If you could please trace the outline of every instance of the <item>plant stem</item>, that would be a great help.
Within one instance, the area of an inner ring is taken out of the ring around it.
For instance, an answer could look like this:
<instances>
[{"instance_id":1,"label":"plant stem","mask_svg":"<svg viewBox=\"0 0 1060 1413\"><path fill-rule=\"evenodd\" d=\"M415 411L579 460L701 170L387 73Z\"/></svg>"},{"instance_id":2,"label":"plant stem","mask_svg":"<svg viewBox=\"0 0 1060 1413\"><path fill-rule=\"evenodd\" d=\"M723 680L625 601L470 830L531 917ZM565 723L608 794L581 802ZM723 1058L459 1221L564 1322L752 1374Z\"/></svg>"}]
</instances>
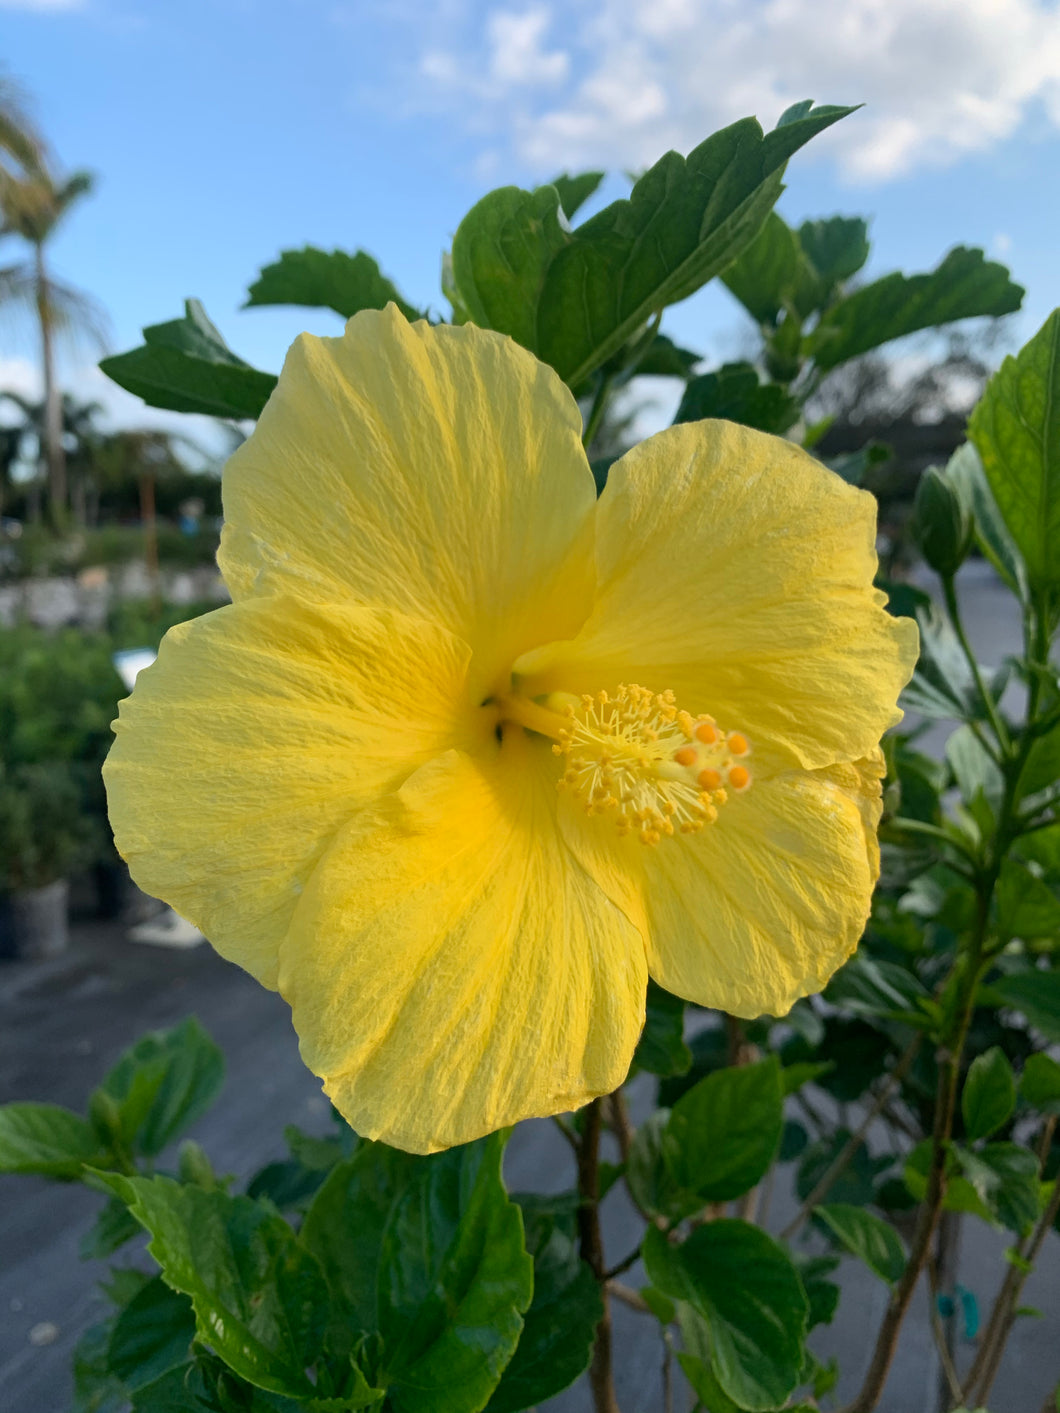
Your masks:
<instances>
[{"instance_id":1,"label":"plant stem","mask_svg":"<svg viewBox=\"0 0 1060 1413\"><path fill-rule=\"evenodd\" d=\"M608 1280L607 1285L608 1293L624 1304L640 1313L651 1314L652 1312L646 1301L637 1292L615 1280Z\"/></svg>"},{"instance_id":2,"label":"plant stem","mask_svg":"<svg viewBox=\"0 0 1060 1413\"><path fill-rule=\"evenodd\" d=\"M588 451L603 419L614 378L613 374L601 373L589 414L585 426L582 439L584 448Z\"/></svg>"},{"instance_id":3,"label":"plant stem","mask_svg":"<svg viewBox=\"0 0 1060 1413\"><path fill-rule=\"evenodd\" d=\"M602 1101L596 1098L586 1107L582 1138L578 1149L578 1189L581 1200L578 1212L580 1254L600 1284L603 1307L603 1314L597 1329L589 1375L595 1413L619 1413L613 1380L611 1327L606 1270L599 1216L599 1146L602 1124Z\"/></svg>"},{"instance_id":4,"label":"plant stem","mask_svg":"<svg viewBox=\"0 0 1060 1413\"><path fill-rule=\"evenodd\" d=\"M1012 747L1007 729L993 700L984 683L977 659L966 635L958 604L953 575L941 576L947 611L952 625L968 664L976 687L1002 752L1007 755Z\"/></svg>"},{"instance_id":5,"label":"plant stem","mask_svg":"<svg viewBox=\"0 0 1060 1413\"><path fill-rule=\"evenodd\" d=\"M1027 1272L1012 1263L1007 1271L993 1306L975 1358L967 1377L962 1395L958 1402L969 1401L978 1387L980 1391L980 1402L985 1401L994 1382L1014 1319L1015 1305L1027 1277ZM1055 1185L1050 1202L1030 1235L1017 1245L1017 1253L1025 1263L1033 1263L1060 1207L1060 1180ZM1044 1126L1038 1154L1042 1171L1049 1156L1056 1121L1055 1116L1051 1116Z\"/></svg>"},{"instance_id":6,"label":"plant stem","mask_svg":"<svg viewBox=\"0 0 1060 1413\"><path fill-rule=\"evenodd\" d=\"M961 1059L974 1008L975 995L982 967L980 958L988 924L989 898L981 895L977 927L971 955L966 958L956 1021L951 1040L940 1044L938 1054L939 1070L927 1191L920 1209L906 1267L891 1296L862 1388L845 1413L871 1413L882 1394L908 1307L928 1257L946 1193L946 1162L956 1109Z\"/></svg>"},{"instance_id":7,"label":"plant stem","mask_svg":"<svg viewBox=\"0 0 1060 1413\"><path fill-rule=\"evenodd\" d=\"M943 1373L950 1395L959 1401L961 1397L961 1382L955 1366L945 1330L938 1308L938 1298L940 1287L938 1271L935 1260L929 1256L927 1267L930 1289L930 1318L933 1336Z\"/></svg>"},{"instance_id":8,"label":"plant stem","mask_svg":"<svg viewBox=\"0 0 1060 1413\"><path fill-rule=\"evenodd\" d=\"M873 1122L878 1118L910 1068L922 1042L922 1036L918 1032L904 1051L857 1130L853 1133L806 1198L796 1215L780 1233L781 1240L787 1241L791 1239L849 1165L862 1145Z\"/></svg>"}]
</instances>

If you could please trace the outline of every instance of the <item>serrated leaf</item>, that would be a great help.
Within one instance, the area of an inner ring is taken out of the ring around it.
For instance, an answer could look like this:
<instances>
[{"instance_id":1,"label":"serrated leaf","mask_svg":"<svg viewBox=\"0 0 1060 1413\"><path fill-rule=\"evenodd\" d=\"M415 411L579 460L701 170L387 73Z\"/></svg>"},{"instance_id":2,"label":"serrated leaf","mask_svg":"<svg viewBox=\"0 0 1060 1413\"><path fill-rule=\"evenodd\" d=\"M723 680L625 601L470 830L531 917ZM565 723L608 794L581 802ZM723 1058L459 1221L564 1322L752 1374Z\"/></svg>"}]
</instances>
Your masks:
<instances>
[{"instance_id":1,"label":"serrated leaf","mask_svg":"<svg viewBox=\"0 0 1060 1413\"><path fill-rule=\"evenodd\" d=\"M996 1132L1011 1116L1015 1108L1016 1098L1015 1082L1011 1065L999 1046L994 1046L972 1060L961 1095L961 1105L967 1139L972 1142Z\"/></svg>"},{"instance_id":2,"label":"serrated leaf","mask_svg":"<svg viewBox=\"0 0 1060 1413\"><path fill-rule=\"evenodd\" d=\"M123 1143L148 1156L156 1156L183 1130L203 1114L216 1099L224 1080L224 1055L193 1015L171 1029L147 1033L126 1050L105 1078L99 1088L116 1103Z\"/></svg>"},{"instance_id":3,"label":"serrated leaf","mask_svg":"<svg viewBox=\"0 0 1060 1413\"><path fill-rule=\"evenodd\" d=\"M685 1002L649 979L646 1002L646 1020L634 1056L634 1062L639 1068L661 1076L683 1075L691 1068L692 1055L683 1038Z\"/></svg>"},{"instance_id":4,"label":"serrated leaf","mask_svg":"<svg viewBox=\"0 0 1060 1413\"><path fill-rule=\"evenodd\" d=\"M572 1219L568 1226L556 1214L524 1209L526 1245L534 1261L534 1290L532 1302L524 1317L524 1327L517 1348L487 1406L489 1413L518 1413L560 1393L584 1372L591 1360L596 1328L604 1312L599 1286L587 1264L579 1258Z\"/></svg>"},{"instance_id":5,"label":"serrated leaf","mask_svg":"<svg viewBox=\"0 0 1060 1413\"><path fill-rule=\"evenodd\" d=\"M636 1130L626 1167L626 1180L637 1203L648 1212L670 1218L687 1216L704 1205L696 1193L681 1188L671 1172L663 1152L670 1111L664 1108L655 1111Z\"/></svg>"},{"instance_id":6,"label":"serrated leaf","mask_svg":"<svg viewBox=\"0 0 1060 1413\"><path fill-rule=\"evenodd\" d=\"M998 263L986 261L981 250L957 246L932 273L909 277L897 272L866 285L833 305L825 313L804 346L822 372L893 340L918 331L965 318L1003 315L1019 309L1024 291L1010 280L1007 269Z\"/></svg>"},{"instance_id":7,"label":"serrated leaf","mask_svg":"<svg viewBox=\"0 0 1060 1413\"><path fill-rule=\"evenodd\" d=\"M697 1194L702 1203L730 1200L750 1190L768 1170L778 1150L783 1122L783 1095L778 1057L774 1056L757 1064L730 1068L706 1076L674 1104L663 1140L663 1158L677 1186Z\"/></svg>"},{"instance_id":8,"label":"serrated leaf","mask_svg":"<svg viewBox=\"0 0 1060 1413\"><path fill-rule=\"evenodd\" d=\"M149 1281L120 1314L114 1324L108 1346L107 1359L110 1370L132 1391L151 1383L172 1369L183 1366L189 1361L191 1344L196 1332L196 1322L191 1303L187 1297L171 1289L160 1276Z\"/></svg>"},{"instance_id":9,"label":"serrated leaf","mask_svg":"<svg viewBox=\"0 0 1060 1413\"><path fill-rule=\"evenodd\" d=\"M930 719L978 719L982 713L982 707L967 660L951 625L934 603L927 606L918 605L915 614L920 632L920 653L914 676L903 692L900 701L902 707Z\"/></svg>"},{"instance_id":10,"label":"serrated leaf","mask_svg":"<svg viewBox=\"0 0 1060 1413\"><path fill-rule=\"evenodd\" d=\"M363 309L384 309L392 301L408 321L422 318L422 313L402 298L393 282L383 275L376 260L364 251L350 253L339 250L327 252L312 246L282 251L279 260L262 268L257 279L249 288L245 307L288 305L328 308L347 319Z\"/></svg>"},{"instance_id":11,"label":"serrated leaf","mask_svg":"<svg viewBox=\"0 0 1060 1413\"><path fill-rule=\"evenodd\" d=\"M1040 939L1052 940L1060 934L1060 896L1044 881L1016 859L1008 858L1003 861L997 893L998 933L1007 940L1016 937L1029 941Z\"/></svg>"},{"instance_id":12,"label":"serrated leaf","mask_svg":"<svg viewBox=\"0 0 1060 1413\"><path fill-rule=\"evenodd\" d=\"M688 1302L707 1323L711 1340L713 1370L724 1392L743 1410L768 1410L780 1407L798 1383L809 1308L799 1278L786 1251L763 1231L743 1221L720 1219L697 1228L680 1246L672 1246L658 1228L649 1227L643 1246L645 1266L652 1283L673 1299Z\"/></svg>"},{"instance_id":13,"label":"serrated leaf","mask_svg":"<svg viewBox=\"0 0 1060 1413\"><path fill-rule=\"evenodd\" d=\"M849 1252L857 1257L885 1282L892 1285L899 1280L905 1268L906 1258L901 1242L893 1228L885 1221L861 1207L847 1204L827 1204L815 1208L815 1216L821 1219Z\"/></svg>"},{"instance_id":14,"label":"serrated leaf","mask_svg":"<svg viewBox=\"0 0 1060 1413\"><path fill-rule=\"evenodd\" d=\"M798 238L803 251L823 280L830 286L846 281L864 266L869 254L868 225L864 218L834 216L803 222L798 231Z\"/></svg>"},{"instance_id":15,"label":"serrated leaf","mask_svg":"<svg viewBox=\"0 0 1060 1413\"><path fill-rule=\"evenodd\" d=\"M596 191L607 173L601 171L590 171L575 175L561 174L553 178L548 185L554 187L558 193L562 209L566 218L571 221L580 208Z\"/></svg>"},{"instance_id":16,"label":"serrated leaf","mask_svg":"<svg viewBox=\"0 0 1060 1413\"><path fill-rule=\"evenodd\" d=\"M84 1234L79 1243L79 1255L82 1260L103 1259L112 1254L143 1229L120 1199L112 1197L104 1205L93 1224Z\"/></svg>"},{"instance_id":17,"label":"serrated leaf","mask_svg":"<svg viewBox=\"0 0 1060 1413\"><path fill-rule=\"evenodd\" d=\"M303 1224L302 1239L324 1269L335 1307L328 1346L340 1350L353 1331L380 1334L385 1352L380 1375L395 1413L429 1413L444 1395L446 1409L456 1413L474 1413L486 1403L516 1347L532 1292L532 1263L524 1248L522 1218L503 1187L500 1168L504 1139L496 1136L428 1157L415 1157L376 1143L363 1143L353 1158L335 1168L316 1197Z\"/></svg>"},{"instance_id":18,"label":"serrated leaf","mask_svg":"<svg viewBox=\"0 0 1060 1413\"><path fill-rule=\"evenodd\" d=\"M187 300L184 318L143 329L145 344L127 353L104 358L99 366L108 377L153 407L241 420L257 418L277 382L277 376L257 370L231 352L197 300Z\"/></svg>"},{"instance_id":19,"label":"serrated leaf","mask_svg":"<svg viewBox=\"0 0 1060 1413\"><path fill-rule=\"evenodd\" d=\"M158 1262L168 1285L192 1298L199 1337L217 1352L234 1372L256 1386L292 1397L309 1397L314 1389L305 1372L320 1352L329 1312L328 1293L320 1267L284 1220L267 1207L244 1197L231 1197L219 1190L182 1186L167 1178L129 1178L111 1175L106 1182L151 1234L148 1250Z\"/></svg>"},{"instance_id":20,"label":"serrated leaf","mask_svg":"<svg viewBox=\"0 0 1060 1413\"><path fill-rule=\"evenodd\" d=\"M547 187L531 193L507 186L489 194L462 220L453 243L452 268L461 301L477 324L507 333L553 367L572 386L578 386L664 308L689 296L733 261L757 233L781 191L784 164L803 144L852 110L826 106L802 114L767 135L753 118L745 119L713 135L684 158L669 152L636 182L629 199L615 202L573 231L562 228L558 192Z\"/></svg>"},{"instance_id":21,"label":"serrated leaf","mask_svg":"<svg viewBox=\"0 0 1060 1413\"><path fill-rule=\"evenodd\" d=\"M860 951L834 975L825 992L825 1000L843 1010L870 1020L895 1021L926 1028L932 1023L926 1004L931 1002L930 994L912 971L897 964L880 961Z\"/></svg>"},{"instance_id":22,"label":"serrated leaf","mask_svg":"<svg viewBox=\"0 0 1060 1413\"><path fill-rule=\"evenodd\" d=\"M805 281L816 286L812 271L807 267L797 236L778 213L772 211L757 236L721 275L722 283L756 321L763 325L773 325L785 307L793 306L796 292Z\"/></svg>"},{"instance_id":23,"label":"serrated leaf","mask_svg":"<svg viewBox=\"0 0 1060 1413\"><path fill-rule=\"evenodd\" d=\"M35 1174L65 1181L80 1180L85 1166L97 1165L106 1161L107 1152L89 1122L62 1106L24 1102L0 1106L0 1173Z\"/></svg>"},{"instance_id":24,"label":"serrated leaf","mask_svg":"<svg viewBox=\"0 0 1060 1413\"><path fill-rule=\"evenodd\" d=\"M801 411L799 404L779 383L761 383L756 368L747 363L725 364L715 371L692 378L687 384L674 420L675 424L712 418L719 418L778 435L788 430L799 418Z\"/></svg>"},{"instance_id":25,"label":"serrated leaf","mask_svg":"<svg viewBox=\"0 0 1060 1413\"><path fill-rule=\"evenodd\" d=\"M1014 1143L994 1142L974 1152L962 1148L955 1151L962 1172L996 1220L1003 1226L1018 1233L1024 1232L1037 1219L1039 1207L1038 1159L1034 1153Z\"/></svg>"},{"instance_id":26,"label":"serrated leaf","mask_svg":"<svg viewBox=\"0 0 1060 1413\"><path fill-rule=\"evenodd\" d=\"M1060 310L1055 311L1016 357L1008 356L988 384L969 421L969 436L979 454L990 489L1012 537L1021 552L1030 583L1036 589L1051 590L1060 585L1060 421Z\"/></svg>"}]
</instances>

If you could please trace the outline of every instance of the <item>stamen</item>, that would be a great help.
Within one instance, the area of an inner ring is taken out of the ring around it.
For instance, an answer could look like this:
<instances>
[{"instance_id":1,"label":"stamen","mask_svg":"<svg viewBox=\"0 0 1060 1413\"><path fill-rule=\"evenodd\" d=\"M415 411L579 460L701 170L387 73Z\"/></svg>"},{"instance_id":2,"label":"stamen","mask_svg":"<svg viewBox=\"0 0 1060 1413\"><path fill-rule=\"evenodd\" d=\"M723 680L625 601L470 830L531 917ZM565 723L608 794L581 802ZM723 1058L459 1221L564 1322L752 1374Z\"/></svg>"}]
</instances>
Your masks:
<instances>
[{"instance_id":1,"label":"stamen","mask_svg":"<svg viewBox=\"0 0 1060 1413\"><path fill-rule=\"evenodd\" d=\"M613 696L605 692L576 698L554 693L538 710L555 720L561 711L565 719L562 729L547 732L555 739L553 750L567 759L558 787L569 790L590 815L611 815L620 836L636 833L642 842L653 845L678 832L695 834L717 818L718 807L728 800L724 782L734 791L745 791L751 783L750 770L732 759L750 755L750 746L743 734L722 732L712 717L679 711L672 691L656 694L635 685L621 685ZM535 729L527 713L520 713L525 724Z\"/></svg>"}]
</instances>

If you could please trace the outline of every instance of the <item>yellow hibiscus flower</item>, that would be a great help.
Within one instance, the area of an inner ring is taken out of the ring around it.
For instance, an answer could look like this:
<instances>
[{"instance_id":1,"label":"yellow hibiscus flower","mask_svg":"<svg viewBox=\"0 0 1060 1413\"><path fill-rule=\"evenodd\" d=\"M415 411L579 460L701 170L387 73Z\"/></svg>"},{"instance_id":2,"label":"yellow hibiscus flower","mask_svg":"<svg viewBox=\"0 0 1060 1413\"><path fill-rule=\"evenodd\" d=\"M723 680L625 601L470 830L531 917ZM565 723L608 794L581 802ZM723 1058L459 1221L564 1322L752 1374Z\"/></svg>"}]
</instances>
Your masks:
<instances>
[{"instance_id":1,"label":"yellow hibiscus flower","mask_svg":"<svg viewBox=\"0 0 1060 1413\"><path fill-rule=\"evenodd\" d=\"M225 468L221 566L234 603L171 631L121 711L105 772L116 839L137 883L201 927L219 951L286 997L306 1062L356 1131L415 1152L436 1151L524 1118L572 1109L622 1083L642 1026L648 975L680 996L739 1015L780 1014L824 983L858 943L878 869L880 742L917 655L915 626L888 616L873 585L875 504L791 443L721 421L677 426L650 438L614 464L598 501L574 399L555 374L508 338L472 327L410 325L393 309L356 315L341 338L299 337L255 432Z\"/></svg>"}]
</instances>

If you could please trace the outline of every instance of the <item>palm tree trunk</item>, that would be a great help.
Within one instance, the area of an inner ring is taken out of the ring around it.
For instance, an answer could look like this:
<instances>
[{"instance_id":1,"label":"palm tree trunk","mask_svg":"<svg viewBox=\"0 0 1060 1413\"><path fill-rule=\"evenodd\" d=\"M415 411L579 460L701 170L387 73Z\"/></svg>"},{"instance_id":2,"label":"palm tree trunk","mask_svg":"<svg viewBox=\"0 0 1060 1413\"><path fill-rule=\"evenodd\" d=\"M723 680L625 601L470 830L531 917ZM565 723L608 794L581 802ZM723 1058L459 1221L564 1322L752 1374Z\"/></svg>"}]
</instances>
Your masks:
<instances>
[{"instance_id":1,"label":"palm tree trunk","mask_svg":"<svg viewBox=\"0 0 1060 1413\"><path fill-rule=\"evenodd\" d=\"M65 450L62 439L62 418L60 394L55 377L51 311L42 245L37 244L35 252L36 274L36 298L41 334L42 368L44 391L44 420L43 457L47 471L51 517L57 528L61 524L66 507L67 495Z\"/></svg>"}]
</instances>

